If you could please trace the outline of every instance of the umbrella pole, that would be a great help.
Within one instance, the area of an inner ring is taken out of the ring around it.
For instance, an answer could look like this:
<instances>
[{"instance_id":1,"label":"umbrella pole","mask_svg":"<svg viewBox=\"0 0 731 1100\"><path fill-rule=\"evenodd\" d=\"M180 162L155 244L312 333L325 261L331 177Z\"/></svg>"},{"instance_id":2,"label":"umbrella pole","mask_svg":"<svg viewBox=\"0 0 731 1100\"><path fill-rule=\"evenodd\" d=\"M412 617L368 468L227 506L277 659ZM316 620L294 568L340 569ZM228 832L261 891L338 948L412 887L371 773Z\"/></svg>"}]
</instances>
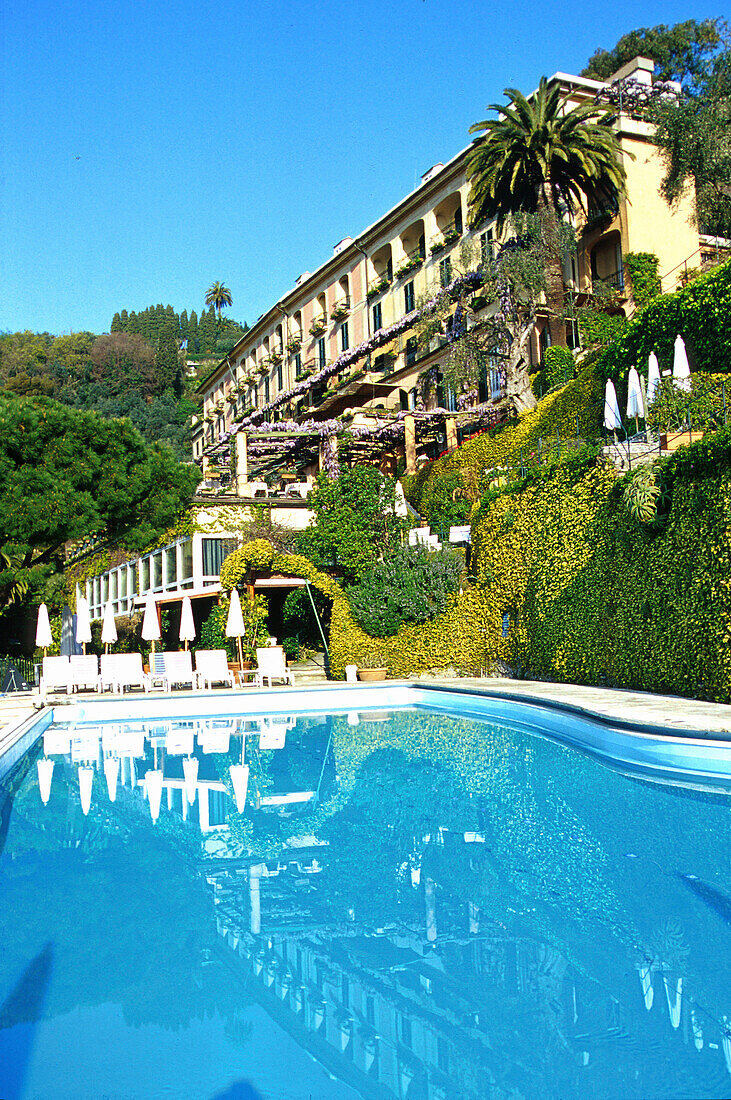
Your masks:
<instances>
[{"instance_id":1,"label":"umbrella pole","mask_svg":"<svg viewBox=\"0 0 731 1100\"><path fill-rule=\"evenodd\" d=\"M237 635L237 641L239 661L240 666L244 667L243 666L242 644L240 635Z\"/></svg>"},{"instance_id":2,"label":"umbrella pole","mask_svg":"<svg viewBox=\"0 0 731 1100\"><path fill-rule=\"evenodd\" d=\"M187 652L188 650L188 641L187 637L184 641L184 651Z\"/></svg>"}]
</instances>

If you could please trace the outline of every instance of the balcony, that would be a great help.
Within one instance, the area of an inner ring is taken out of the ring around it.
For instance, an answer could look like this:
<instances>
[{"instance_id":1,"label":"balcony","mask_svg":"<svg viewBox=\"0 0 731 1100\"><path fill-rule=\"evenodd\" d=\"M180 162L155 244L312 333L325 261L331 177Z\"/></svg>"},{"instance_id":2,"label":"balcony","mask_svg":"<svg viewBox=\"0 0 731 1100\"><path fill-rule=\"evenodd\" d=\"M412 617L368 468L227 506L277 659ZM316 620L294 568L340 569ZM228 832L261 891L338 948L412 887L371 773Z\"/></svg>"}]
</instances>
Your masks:
<instances>
[{"instance_id":1,"label":"balcony","mask_svg":"<svg viewBox=\"0 0 731 1100\"><path fill-rule=\"evenodd\" d=\"M383 273L372 280L368 287L366 298L369 302L385 291L390 285L391 279L388 273Z\"/></svg>"},{"instance_id":2,"label":"balcony","mask_svg":"<svg viewBox=\"0 0 731 1100\"><path fill-rule=\"evenodd\" d=\"M395 273L396 280L401 279L411 274L419 268L423 264L425 257L425 250L421 246L407 254L405 261L398 267Z\"/></svg>"},{"instance_id":3,"label":"balcony","mask_svg":"<svg viewBox=\"0 0 731 1100\"><path fill-rule=\"evenodd\" d=\"M337 322L347 317L350 311L350 300L349 296L345 296L338 301L332 308L330 312L330 319Z\"/></svg>"},{"instance_id":4,"label":"balcony","mask_svg":"<svg viewBox=\"0 0 731 1100\"><path fill-rule=\"evenodd\" d=\"M625 284L625 279L623 270L619 270L606 276L600 276L592 274L592 287L594 293L615 293L623 295L626 293Z\"/></svg>"},{"instance_id":5,"label":"balcony","mask_svg":"<svg viewBox=\"0 0 731 1100\"><path fill-rule=\"evenodd\" d=\"M580 232L585 235L607 227L617 216L619 212L619 208L617 202L607 202L594 205L590 203L586 222Z\"/></svg>"}]
</instances>

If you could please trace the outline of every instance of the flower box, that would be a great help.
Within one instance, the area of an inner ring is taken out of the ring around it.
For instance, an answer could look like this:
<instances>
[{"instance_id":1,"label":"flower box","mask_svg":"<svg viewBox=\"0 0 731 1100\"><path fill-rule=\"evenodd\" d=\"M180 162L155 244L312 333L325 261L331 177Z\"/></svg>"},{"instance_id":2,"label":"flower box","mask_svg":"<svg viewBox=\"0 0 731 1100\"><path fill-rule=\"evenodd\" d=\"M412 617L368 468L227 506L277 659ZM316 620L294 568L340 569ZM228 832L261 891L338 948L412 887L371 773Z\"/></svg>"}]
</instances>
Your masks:
<instances>
[{"instance_id":1,"label":"flower box","mask_svg":"<svg viewBox=\"0 0 731 1100\"><path fill-rule=\"evenodd\" d=\"M301 350L302 343L301 337L294 337L288 341L286 345L286 350L291 354L295 354Z\"/></svg>"},{"instance_id":2,"label":"flower box","mask_svg":"<svg viewBox=\"0 0 731 1100\"><path fill-rule=\"evenodd\" d=\"M326 331L326 322L324 318L313 322L309 329L309 333L314 337L319 337Z\"/></svg>"},{"instance_id":3,"label":"flower box","mask_svg":"<svg viewBox=\"0 0 731 1100\"><path fill-rule=\"evenodd\" d=\"M366 297L368 301L371 301L389 287L390 281L388 275L384 274L378 281L372 284L367 291Z\"/></svg>"},{"instance_id":4,"label":"flower box","mask_svg":"<svg viewBox=\"0 0 731 1100\"><path fill-rule=\"evenodd\" d=\"M335 321L339 321L347 316L349 312L349 306L344 302L336 304L332 309L330 315L331 319Z\"/></svg>"},{"instance_id":5,"label":"flower box","mask_svg":"<svg viewBox=\"0 0 731 1100\"><path fill-rule=\"evenodd\" d=\"M396 279L400 279L413 272L421 266L423 262L423 258L419 256L408 258L397 270L395 274Z\"/></svg>"}]
</instances>

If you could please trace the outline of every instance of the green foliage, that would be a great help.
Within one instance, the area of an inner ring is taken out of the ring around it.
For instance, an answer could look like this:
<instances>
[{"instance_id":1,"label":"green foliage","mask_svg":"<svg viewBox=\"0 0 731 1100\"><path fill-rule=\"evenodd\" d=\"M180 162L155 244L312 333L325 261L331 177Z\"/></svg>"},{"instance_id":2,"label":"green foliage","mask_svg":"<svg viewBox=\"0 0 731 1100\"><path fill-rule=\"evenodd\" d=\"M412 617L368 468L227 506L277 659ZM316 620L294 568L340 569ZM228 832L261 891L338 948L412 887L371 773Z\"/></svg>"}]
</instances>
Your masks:
<instances>
[{"instance_id":1,"label":"green foliage","mask_svg":"<svg viewBox=\"0 0 731 1100\"><path fill-rule=\"evenodd\" d=\"M245 592L240 594L243 621L246 629L242 642L242 649L245 661L254 659L257 646L265 646L268 642L268 630L267 626L268 608L266 597ZM225 631L230 604L230 598L222 595L218 602L214 604L207 618L201 626L200 641L194 648L209 649L225 649L229 661L238 661L238 648L236 639L227 637Z\"/></svg>"},{"instance_id":2,"label":"green foliage","mask_svg":"<svg viewBox=\"0 0 731 1100\"><path fill-rule=\"evenodd\" d=\"M662 81L673 80L683 83L692 83L700 78L707 69L708 63L723 42L726 30L723 20L709 18L701 21L689 20L671 26L660 25L650 28L642 27L623 35L612 50L597 49L580 75L605 82L624 65L638 56L650 58L656 62L655 78Z\"/></svg>"},{"instance_id":3,"label":"green foliage","mask_svg":"<svg viewBox=\"0 0 731 1100\"><path fill-rule=\"evenodd\" d=\"M577 318L583 346L593 347L609 345L621 335L627 325L626 318L620 313L610 313L599 304L592 303L581 307L577 310Z\"/></svg>"},{"instance_id":4,"label":"green foliage","mask_svg":"<svg viewBox=\"0 0 731 1100\"><path fill-rule=\"evenodd\" d=\"M698 372L690 375L690 392L679 386L670 378L662 379L655 397L648 410L648 425L655 430L663 432L683 430L687 428L689 414L692 431L698 431L721 427L724 419L723 403L724 389L728 389L727 402L731 399L731 388L728 377L721 375L709 375Z\"/></svg>"},{"instance_id":5,"label":"green foliage","mask_svg":"<svg viewBox=\"0 0 731 1100\"><path fill-rule=\"evenodd\" d=\"M106 421L92 413L79 413L46 398L34 399L0 397L0 548L20 564L12 570L16 583L40 584L59 567L61 547L68 541L93 534L123 540L132 550L145 545L163 531L187 505L197 482L196 471L178 464L168 450L147 446L128 421ZM6 603L10 593L7 587L0 593L0 607Z\"/></svg>"},{"instance_id":6,"label":"green foliage","mask_svg":"<svg viewBox=\"0 0 731 1100\"><path fill-rule=\"evenodd\" d=\"M565 441L577 438L577 426L582 439L595 439L601 434L601 416L603 405L603 382L594 365L585 365L579 376L541 400L535 409L523 414L516 422L501 426L479 435L452 452L424 465L417 473L401 480L407 499L421 515L436 514L443 495L442 483L453 484L452 479L460 479L461 489L449 489L452 494L463 493L465 499L476 503L485 491L485 472L492 469L527 462L540 445L557 440L557 434Z\"/></svg>"},{"instance_id":7,"label":"green foliage","mask_svg":"<svg viewBox=\"0 0 731 1100\"><path fill-rule=\"evenodd\" d=\"M652 113L656 124L655 140L662 151L666 172L662 185L662 194L672 204L681 197L689 184L694 187L698 225L702 232L727 237L731 236L731 150L727 139L731 122L731 49L727 49L715 59L710 71L705 72L693 94L676 101L662 100Z\"/></svg>"},{"instance_id":8,"label":"green foliage","mask_svg":"<svg viewBox=\"0 0 731 1100\"><path fill-rule=\"evenodd\" d=\"M709 373L731 373L731 326L727 323L731 310L731 260L697 279L682 290L656 298L632 321L602 355L601 368L607 376L616 380L625 377L633 365L646 372L649 353L655 351L662 369L672 368L675 337L679 334L684 338L693 370Z\"/></svg>"},{"instance_id":9,"label":"green foliage","mask_svg":"<svg viewBox=\"0 0 731 1100\"><path fill-rule=\"evenodd\" d=\"M307 501L315 516L310 527L301 534L297 548L319 568L340 570L348 582L356 581L383 556L397 547L405 524L396 514L395 482L372 466L357 466L352 469L342 468L336 479L322 473Z\"/></svg>"},{"instance_id":10,"label":"green foliage","mask_svg":"<svg viewBox=\"0 0 731 1100\"><path fill-rule=\"evenodd\" d=\"M420 501L420 512L426 522L438 532L445 531L452 525L463 525L469 516L470 504L464 493L464 483L459 471L452 470L431 483L429 492L424 494Z\"/></svg>"},{"instance_id":11,"label":"green foliage","mask_svg":"<svg viewBox=\"0 0 731 1100\"><path fill-rule=\"evenodd\" d=\"M570 349L559 346L551 346L546 349L543 358L543 367L541 372L543 387L544 391L565 383L574 377L575 367L574 357Z\"/></svg>"},{"instance_id":12,"label":"green foliage","mask_svg":"<svg viewBox=\"0 0 731 1100\"><path fill-rule=\"evenodd\" d=\"M649 253L627 253L624 257L624 266L629 276L635 305L638 310L642 309L661 293L661 283L658 273L659 261L656 255Z\"/></svg>"},{"instance_id":13,"label":"green foliage","mask_svg":"<svg viewBox=\"0 0 731 1100\"><path fill-rule=\"evenodd\" d=\"M451 549L431 552L425 548L416 546L401 548L368 571L357 586L349 588L346 592L352 615L358 624L373 637L390 636L397 633L402 624L421 623L431 621L446 610L448 596L458 591L464 564L463 554Z\"/></svg>"},{"instance_id":14,"label":"green foliage","mask_svg":"<svg viewBox=\"0 0 731 1100\"><path fill-rule=\"evenodd\" d=\"M629 514L636 522L647 525L654 523L657 519L658 513L658 504L662 490L657 482L657 474L655 463L646 463L641 466L625 479L623 490L623 500Z\"/></svg>"}]
</instances>

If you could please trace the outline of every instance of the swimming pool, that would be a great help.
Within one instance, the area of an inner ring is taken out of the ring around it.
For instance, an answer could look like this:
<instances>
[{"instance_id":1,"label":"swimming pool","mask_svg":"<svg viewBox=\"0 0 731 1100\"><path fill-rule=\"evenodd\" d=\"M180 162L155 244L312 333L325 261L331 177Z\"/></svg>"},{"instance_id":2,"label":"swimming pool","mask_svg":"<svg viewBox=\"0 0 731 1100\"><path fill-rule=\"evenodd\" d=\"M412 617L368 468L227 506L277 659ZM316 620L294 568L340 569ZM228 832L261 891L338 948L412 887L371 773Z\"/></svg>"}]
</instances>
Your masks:
<instances>
[{"instance_id":1,"label":"swimming pool","mask_svg":"<svg viewBox=\"0 0 731 1100\"><path fill-rule=\"evenodd\" d=\"M590 723L570 712L398 685L380 689L246 695L246 714L234 713L241 696L192 697L150 700L122 699L65 707L6 779L0 863L2 961L0 984L0 1095L11 1097L257 1097L305 1100L309 1097L535 1098L727 1096L731 1085L731 860L729 844L731 778L721 745Z\"/></svg>"}]
</instances>

